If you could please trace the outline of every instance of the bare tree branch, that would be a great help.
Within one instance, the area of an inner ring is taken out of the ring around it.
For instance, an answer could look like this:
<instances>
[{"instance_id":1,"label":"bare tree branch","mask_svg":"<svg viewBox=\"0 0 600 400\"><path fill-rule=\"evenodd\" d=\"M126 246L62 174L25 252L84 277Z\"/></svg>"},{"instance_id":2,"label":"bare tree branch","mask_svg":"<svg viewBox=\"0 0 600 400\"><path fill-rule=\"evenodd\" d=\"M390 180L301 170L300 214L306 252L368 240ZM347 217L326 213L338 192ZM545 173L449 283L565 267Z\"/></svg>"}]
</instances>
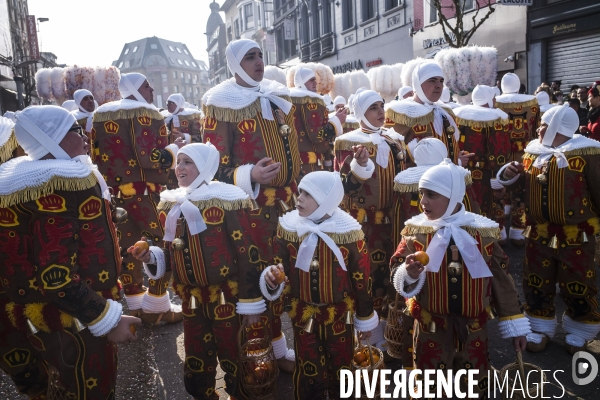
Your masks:
<instances>
[{"instance_id":1,"label":"bare tree branch","mask_svg":"<svg viewBox=\"0 0 600 400\"><path fill-rule=\"evenodd\" d=\"M444 37L449 46L456 48L464 47L468 44L473 35L490 16L496 10L492 5L491 0L487 0L487 13L477 22L477 18L482 8L477 2L477 0L473 0L474 2L475 11L471 17L473 24L473 28L465 31L464 27L465 7L466 0L452 0L452 5L442 5L440 0L428 0L427 3L431 6L435 7L440 25L442 29ZM443 9L453 9L453 16L449 18L443 14ZM456 18L456 22L453 27L449 20ZM454 38L450 35L453 34Z\"/></svg>"}]
</instances>

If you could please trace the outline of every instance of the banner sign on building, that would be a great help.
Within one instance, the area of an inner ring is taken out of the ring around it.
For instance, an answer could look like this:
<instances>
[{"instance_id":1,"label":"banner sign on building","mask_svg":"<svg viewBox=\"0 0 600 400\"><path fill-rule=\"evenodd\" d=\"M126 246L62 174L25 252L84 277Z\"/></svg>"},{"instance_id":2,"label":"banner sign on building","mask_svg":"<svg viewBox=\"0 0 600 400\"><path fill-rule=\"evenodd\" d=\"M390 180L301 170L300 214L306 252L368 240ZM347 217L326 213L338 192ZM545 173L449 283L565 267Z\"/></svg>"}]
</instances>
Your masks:
<instances>
[{"instance_id":1,"label":"banner sign on building","mask_svg":"<svg viewBox=\"0 0 600 400\"><path fill-rule=\"evenodd\" d=\"M40 57L38 44L36 20L34 15L26 15L26 26L29 46L30 60L39 60Z\"/></svg>"},{"instance_id":2,"label":"banner sign on building","mask_svg":"<svg viewBox=\"0 0 600 400\"><path fill-rule=\"evenodd\" d=\"M530 6L533 4L533 0L500 0L499 3L503 5L514 6Z\"/></svg>"},{"instance_id":3,"label":"banner sign on building","mask_svg":"<svg viewBox=\"0 0 600 400\"><path fill-rule=\"evenodd\" d=\"M285 19L283 23L284 29L284 39L287 40L294 40L296 39L296 35L295 22L293 19Z\"/></svg>"}]
</instances>

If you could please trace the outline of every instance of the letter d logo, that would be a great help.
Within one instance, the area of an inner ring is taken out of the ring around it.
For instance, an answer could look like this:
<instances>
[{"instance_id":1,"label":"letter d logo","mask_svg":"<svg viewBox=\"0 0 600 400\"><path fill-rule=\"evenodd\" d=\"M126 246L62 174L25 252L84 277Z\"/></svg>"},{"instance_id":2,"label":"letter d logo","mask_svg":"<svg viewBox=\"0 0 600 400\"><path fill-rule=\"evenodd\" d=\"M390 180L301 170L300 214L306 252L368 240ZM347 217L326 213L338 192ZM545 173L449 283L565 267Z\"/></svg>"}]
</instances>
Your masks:
<instances>
[{"instance_id":1,"label":"letter d logo","mask_svg":"<svg viewBox=\"0 0 600 400\"><path fill-rule=\"evenodd\" d=\"M574 354L572 360L572 377L575 384L580 385L586 385L590 383L595 379L598 374L598 364L595 358L590 354L584 351L579 351Z\"/></svg>"}]
</instances>

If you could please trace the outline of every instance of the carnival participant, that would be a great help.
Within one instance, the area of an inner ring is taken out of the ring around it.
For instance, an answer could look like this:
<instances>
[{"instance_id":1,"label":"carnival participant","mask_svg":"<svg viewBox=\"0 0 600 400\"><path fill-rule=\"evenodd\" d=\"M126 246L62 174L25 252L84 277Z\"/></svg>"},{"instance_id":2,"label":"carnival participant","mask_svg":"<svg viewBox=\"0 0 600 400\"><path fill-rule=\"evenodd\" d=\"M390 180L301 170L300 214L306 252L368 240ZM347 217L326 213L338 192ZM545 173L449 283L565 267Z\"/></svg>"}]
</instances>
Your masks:
<instances>
[{"instance_id":1,"label":"carnival participant","mask_svg":"<svg viewBox=\"0 0 600 400\"><path fill-rule=\"evenodd\" d=\"M475 201L479 204L481 214L499 224L501 240L506 240L507 236L504 227L505 217L502 201L506 190L495 178L497 171L511 160L511 149L510 136L508 132L508 115L495 107L495 89L485 85L477 85L472 92L472 105L467 105L456 108L454 112L461 136L459 142L461 149L473 155L465 166L471 173L473 180L472 188L475 195Z\"/></svg>"},{"instance_id":2,"label":"carnival participant","mask_svg":"<svg viewBox=\"0 0 600 400\"><path fill-rule=\"evenodd\" d=\"M152 246L147 250L131 246L127 251L143 262L147 275L153 279L160 279L170 268L174 270L173 287L183 302L185 359L184 368L184 381L187 392L196 399L220 399L216 387L217 360L225 374L225 391L236 398L245 398L240 385L241 374L235 370L238 358L237 336L240 324L249 326L260 321L260 314L267 309L257 285L250 284L259 279L260 271L256 268L251 249L255 247L248 214L251 203L249 196L241 188L212 180L220 164L220 153L210 144L193 143L180 149L177 155L177 165L175 169L179 185L178 189L162 192L159 210L169 211L165 223L164 248ZM200 255L192 258L187 254Z\"/></svg>"},{"instance_id":3,"label":"carnival participant","mask_svg":"<svg viewBox=\"0 0 600 400\"><path fill-rule=\"evenodd\" d=\"M557 106L557 104L551 104L550 102L550 98L547 92L542 90L535 95L535 96L538 102L540 112L539 113L540 118L547 111L553 107Z\"/></svg>"},{"instance_id":4,"label":"carnival participant","mask_svg":"<svg viewBox=\"0 0 600 400\"><path fill-rule=\"evenodd\" d=\"M85 133L88 138L90 145L90 152L89 154L94 162L96 155L94 150L96 146L95 141L95 132L93 129L93 116L98 104L95 102L93 94L88 90L84 89L76 90L73 95L75 104L78 108L72 112L78 123L85 131Z\"/></svg>"},{"instance_id":5,"label":"carnival participant","mask_svg":"<svg viewBox=\"0 0 600 400\"><path fill-rule=\"evenodd\" d=\"M122 316L122 307L119 301L119 272L121 259L116 229L112 221L110 192L102 176L86 154L89 148L86 137L72 114L57 106L35 106L18 113L15 133L17 140L28 156L16 158L0 166L0 202L4 222L11 218L11 223L0 226L0 235L14 242L1 253L3 284L11 302L5 307L6 317L23 335L27 334L31 343L39 352L55 379L54 386L78 399L110 397L115 390L117 367L117 343L133 341L137 338L129 329L141 321L136 317ZM25 356L25 352L19 352L12 360Z\"/></svg>"},{"instance_id":6,"label":"carnival participant","mask_svg":"<svg viewBox=\"0 0 600 400\"><path fill-rule=\"evenodd\" d=\"M597 81L593 84L592 84L588 92L589 97L588 98L589 105L588 118L589 121L587 126L583 126L580 128L582 133L584 133L590 138L595 140L600 141L600 118L599 120L600 112L600 81Z\"/></svg>"},{"instance_id":7,"label":"carnival participant","mask_svg":"<svg viewBox=\"0 0 600 400\"><path fill-rule=\"evenodd\" d=\"M253 260L262 271L273 254L272 244L276 234L278 216L291 209L293 196L297 193L296 179L300 172L300 156L298 148L298 138L293 121L292 104L286 87L274 81L263 80L264 68L260 46L252 40L242 39L229 43L226 50L228 68L234 77L209 90L203 97L204 121L204 140L213 144L221 152L220 165L215 177L218 181L234 184L244 190L258 205L250 213L251 224L257 241ZM284 307L283 298L269 304L273 317L271 321L274 352L281 370L292 373L294 365L293 351L288 351L284 334L281 330L281 317Z\"/></svg>"},{"instance_id":8,"label":"carnival participant","mask_svg":"<svg viewBox=\"0 0 600 400\"><path fill-rule=\"evenodd\" d=\"M586 342L592 340L600 331L600 315L598 308L594 258L596 244L594 238L600 231L598 212L600 208L600 172L598 168L600 157L600 142L574 134L579 124L577 113L567 105L554 107L544 113L538 132L540 138L531 141L525 150L522 163L509 164L499 171L498 178L504 185L519 184L524 186L527 215L526 245L523 278L523 289L526 301L525 310L534 332L528 336L528 350L541 352L556 332L556 309L554 303L557 282L567 308L563 317L562 327L566 334L565 347L572 354L585 348Z\"/></svg>"},{"instance_id":9,"label":"carnival participant","mask_svg":"<svg viewBox=\"0 0 600 400\"><path fill-rule=\"evenodd\" d=\"M415 320L413 330L414 368L452 370L474 369L479 371L474 377L479 382L476 391L482 397L487 395L489 362L488 350L487 322L496 313L499 317L498 328L502 338L513 338L514 351L524 351L526 344L525 335L530 332L529 323L520 310L517 291L508 270L508 259L497 242L498 225L489 219L466 211L461 202L465 195L465 182L463 173L447 158L443 163L425 172L418 183L423 213L406 221L403 237L394 256L401 263L392 272L392 282L399 293L407 299L407 311ZM466 391L466 380L461 382L461 388Z\"/></svg>"},{"instance_id":10,"label":"carnival participant","mask_svg":"<svg viewBox=\"0 0 600 400\"><path fill-rule=\"evenodd\" d=\"M354 95L351 95L348 100L347 107L346 105L347 113L346 120L342 125L343 129L343 133L347 133L355 130L360 128L360 122L355 117L353 109L352 102ZM337 96L340 97L342 96Z\"/></svg>"},{"instance_id":11,"label":"carnival participant","mask_svg":"<svg viewBox=\"0 0 600 400\"><path fill-rule=\"evenodd\" d=\"M337 111L333 117L329 118L326 105L322 96L317 93L317 82L315 73L311 69L302 67L295 72L294 83L295 87L290 89L290 97L294 106L293 113L295 128L298 138L298 147L302 164L300 178L310 172L320 169L319 162L326 168L331 167L333 158L330 146L335 137L343 133L342 125L346 118L345 110Z\"/></svg>"},{"instance_id":12,"label":"carnival participant","mask_svg":"<svg viewBox=\"0 0 600 400\"><path fill-rule=\"evenodd\" d=\"M509 122L508 130L510 135L512 159L509 161L517 161L521 160L525 148L530 140L534 139L539 120L539 108L537 100L535 96L524 94L519 94L520 80L516 74L512 73L506 73L502 79L501 84L503 94L496 97L496 107L508 114ZM522 233L525 227L524 188L517 185L512 185L510 193L510 209L511 222L508 236L512 243L518 246L523 246L525 241Z\"/></svg>"},{"instance_id":13,"label":"carnival participant","mask_svg":"<svg viewBox=\"0 0 600 400\"><path fill-rule=\"evenodd\" d=\"M297 209L280 218L276 243L276 253L272 260L276 264L266 269L261 275L260 286L264 296L270 300L280 296L284 285L277 278L286 275L291 285L292 308L290 315L294 332L296 363L293 378L293 391L295 400L313 399L340 398L339 374L342 369L351 369L354 347L354 328L346 322L347 313L353 316L354 326L363 340L370 337L370 332L379 325L378 315L373 309L369 283L370 269L369 257L360 224L351 216L338 207L344 196L343 185L338 172L317 171L307 174L299 184L300 193Z\"/></svg>"},{"instance_id":14,"label":"carnival participant","mask_svg":"<svg viewBox=\"0 0 600 400\"><path fill-rule=\"evenodd\" d=\"M67 100L62 103L61 107L65 109L70 112L75 111L79 108L78 107L74 100Z\"/></svg>"},{"instance_id":15,"label":"carnival participant","mask_svg":"<svg viewBox=\"0 0 600 400\"><path fill-rule=\"evenodd\" d=\"M399 101L412 98L414 96L414 92L412 87L410 86L402 86L398 91L398 96L397 100L399 100Z\"/></svg>"},{"instance_id":16,"label":"carnival participant","mask_svg":"<svg viewBox=\"0 0 600 400\"><path fill-rule=\"evenodd\" d=\"M457 103L452 101L452 98L449 87L444 86L440 100L442 102L447 106L453 109L460 107L461 105Z\"/></svg>"},{"instance_id":17,"label":"carnival participant","mask_svg":"<svg viewBox=\"0 0 600 400\"><path fill-rule=\"evenodd\" d=\"M167 290L170 273L158 280L150 280L148 288L144 287L142 265L131 255L124 251L138 240L141 236L145 236L155 244L160 244L163 234L159 213L156 209L162 184L166 184L169 169L174 167L176 150L186 143L180 139L170 145L168 134L163 117L152 103L153 99L153 90L144 75L138 73L122 74L119 84L122 100L106 103L99 107L94 115L93 127L96 132L98 155L96 159L99 169L112 189L118 205L126 210L128 214L127 221L119 225L120 243L123 250L123 265L121 276L128 308L132 314L140 316L145 322L158 323L168 323L182 321L181 308L171 304Z\"/></svg>"},{"instance_id":18,"label":"carnival participant","mask_svg":"<svg viewBox=\"0 0 600 400\"><path fill-rule=\"evenodd\" d=\"M452 111L449 107L439 101L442 95L444 78L442 70L436 62L431 61L421 63L413 70L412 79L415 94L412 100L392 101L386 108L386 127L394 128L394 131L404 136L405 143L409 144L413 139L419 140L425 137L436 137L444 142L448 150L449 157L457 163L460 155L464 165L468 160L468 153L460 151L457 142L460 136ZM414 165L412 155L408 154L407 162L410 167Z\"/></svg>"},{"instance_id":19,"label":"carnival participant","mask_svg":"<svg viewBox=\"0 0 600 400\"><path fill-rule=\"evenodd\" d=\"M376 92L371 90L359 89L353 99L353 108L362 128L335 138L334 147L336 158L335 168L341 172L345 195L342 207L360 222L367 239L367 246L370 256L370 271L372 279L372 289L375 309L379 312L386 302L389 286L386 282L389 275L388 261L393 251L393 245L391 239L391 220L393 216L393 179L404 167L404 158L405 154L403 138L392 130L382 131L385 118L383 98ZM386 322L383 321L373 334L373 342L384 346L383 329Z\"/></svg>"}]
</instances>

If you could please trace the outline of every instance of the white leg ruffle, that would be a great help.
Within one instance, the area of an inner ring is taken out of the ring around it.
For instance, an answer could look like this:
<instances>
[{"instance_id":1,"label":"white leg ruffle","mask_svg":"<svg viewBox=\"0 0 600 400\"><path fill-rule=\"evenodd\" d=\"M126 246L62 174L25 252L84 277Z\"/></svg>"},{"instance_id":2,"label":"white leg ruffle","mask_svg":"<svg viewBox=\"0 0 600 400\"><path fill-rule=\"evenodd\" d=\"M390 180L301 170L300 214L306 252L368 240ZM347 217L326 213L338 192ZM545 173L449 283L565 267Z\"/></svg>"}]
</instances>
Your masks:
<instances>
[{"instance_id":1,"label":"white leg ruffle","mask_svg":"<svg viewBox=\"0 0 600 400\"><path fill-rule=\"evenodd\" d=\"M585 345L586 341L593 340L600 331L600 324L587 323L575 321L565 314L563 317L563 328L566 333L565 342L570 345L578 347L582 347Z\"/></svg>"},{"instance_id":2,"label":"white leg ruffle","mask_svg":"<svg viewBox=\"0 0 600 400\"><path fill-rule=\"evenodd\" d=\"M510 227L509 232L509 238L515 240L524 240L525 238L523 235L523 229L516 229L512 227Z\"/></svg>"},{"instance_id":3,"label":"white leg ruffle","mask_svg":"<svg viewBox=\"0 0 600 400\"><path fill-rule=\"evenodd\" d=\"M279 338L275 339L271 342L274 352L275 358L278 359L282 358L287 356L288 351L287 344L285 336L285 335L282 331L282 335Z\"/></svg>"},{"instance_id":4,"label":"white leg ruffle","mask_svg":"<svg viewBox=\"0 0 600 400\"><path fill-rule=\"evenodd\" d=\"M554 337L556 332L557 323L556 316L552 319L544 319L531 316L526 313L525 312L525 316L529 319L531 330L535 333L540 333L544 334L550 338Z\"/></svg>"},{"instance_id":5,"label":"white leg ruffle","mask_svg":"<svg viewBox=\"0 0 600 400\"><path fill-rule=\"evenodd\" d=\"M371 332L371 337L369 338L369 342L373 345L382 341L385 341L384 334L385 329L387 322L386 320L380 320L378 326L374 329ZM366 341L361 341L361 344L366 345Z\"/></svg>"},{"instance_id":6,"label":"white leg ruffle","mask_svg":"<svg viewBox=\"0 0 600 400\"><path fill-rule=\"evenodd\" d=\"M172 305L170 301L169 294L165 293L160 296L155 296L145 292L142 302L142 311L149 313L162 313L172 311L177 312L181 312L181 306Z\"/></svg>"},{"instance_id":7,"label":"white leg ruffle","mask_svg":"<svg viewBox=\"0 0 600 400\"><path fill-rule=\"evenodd\" d=\"M139 293L141 294L133 295L125 295L125 299L129 310L138 310L142 308L142 302L145 295L145 293Z\"/></svg>"}]
</instances>

